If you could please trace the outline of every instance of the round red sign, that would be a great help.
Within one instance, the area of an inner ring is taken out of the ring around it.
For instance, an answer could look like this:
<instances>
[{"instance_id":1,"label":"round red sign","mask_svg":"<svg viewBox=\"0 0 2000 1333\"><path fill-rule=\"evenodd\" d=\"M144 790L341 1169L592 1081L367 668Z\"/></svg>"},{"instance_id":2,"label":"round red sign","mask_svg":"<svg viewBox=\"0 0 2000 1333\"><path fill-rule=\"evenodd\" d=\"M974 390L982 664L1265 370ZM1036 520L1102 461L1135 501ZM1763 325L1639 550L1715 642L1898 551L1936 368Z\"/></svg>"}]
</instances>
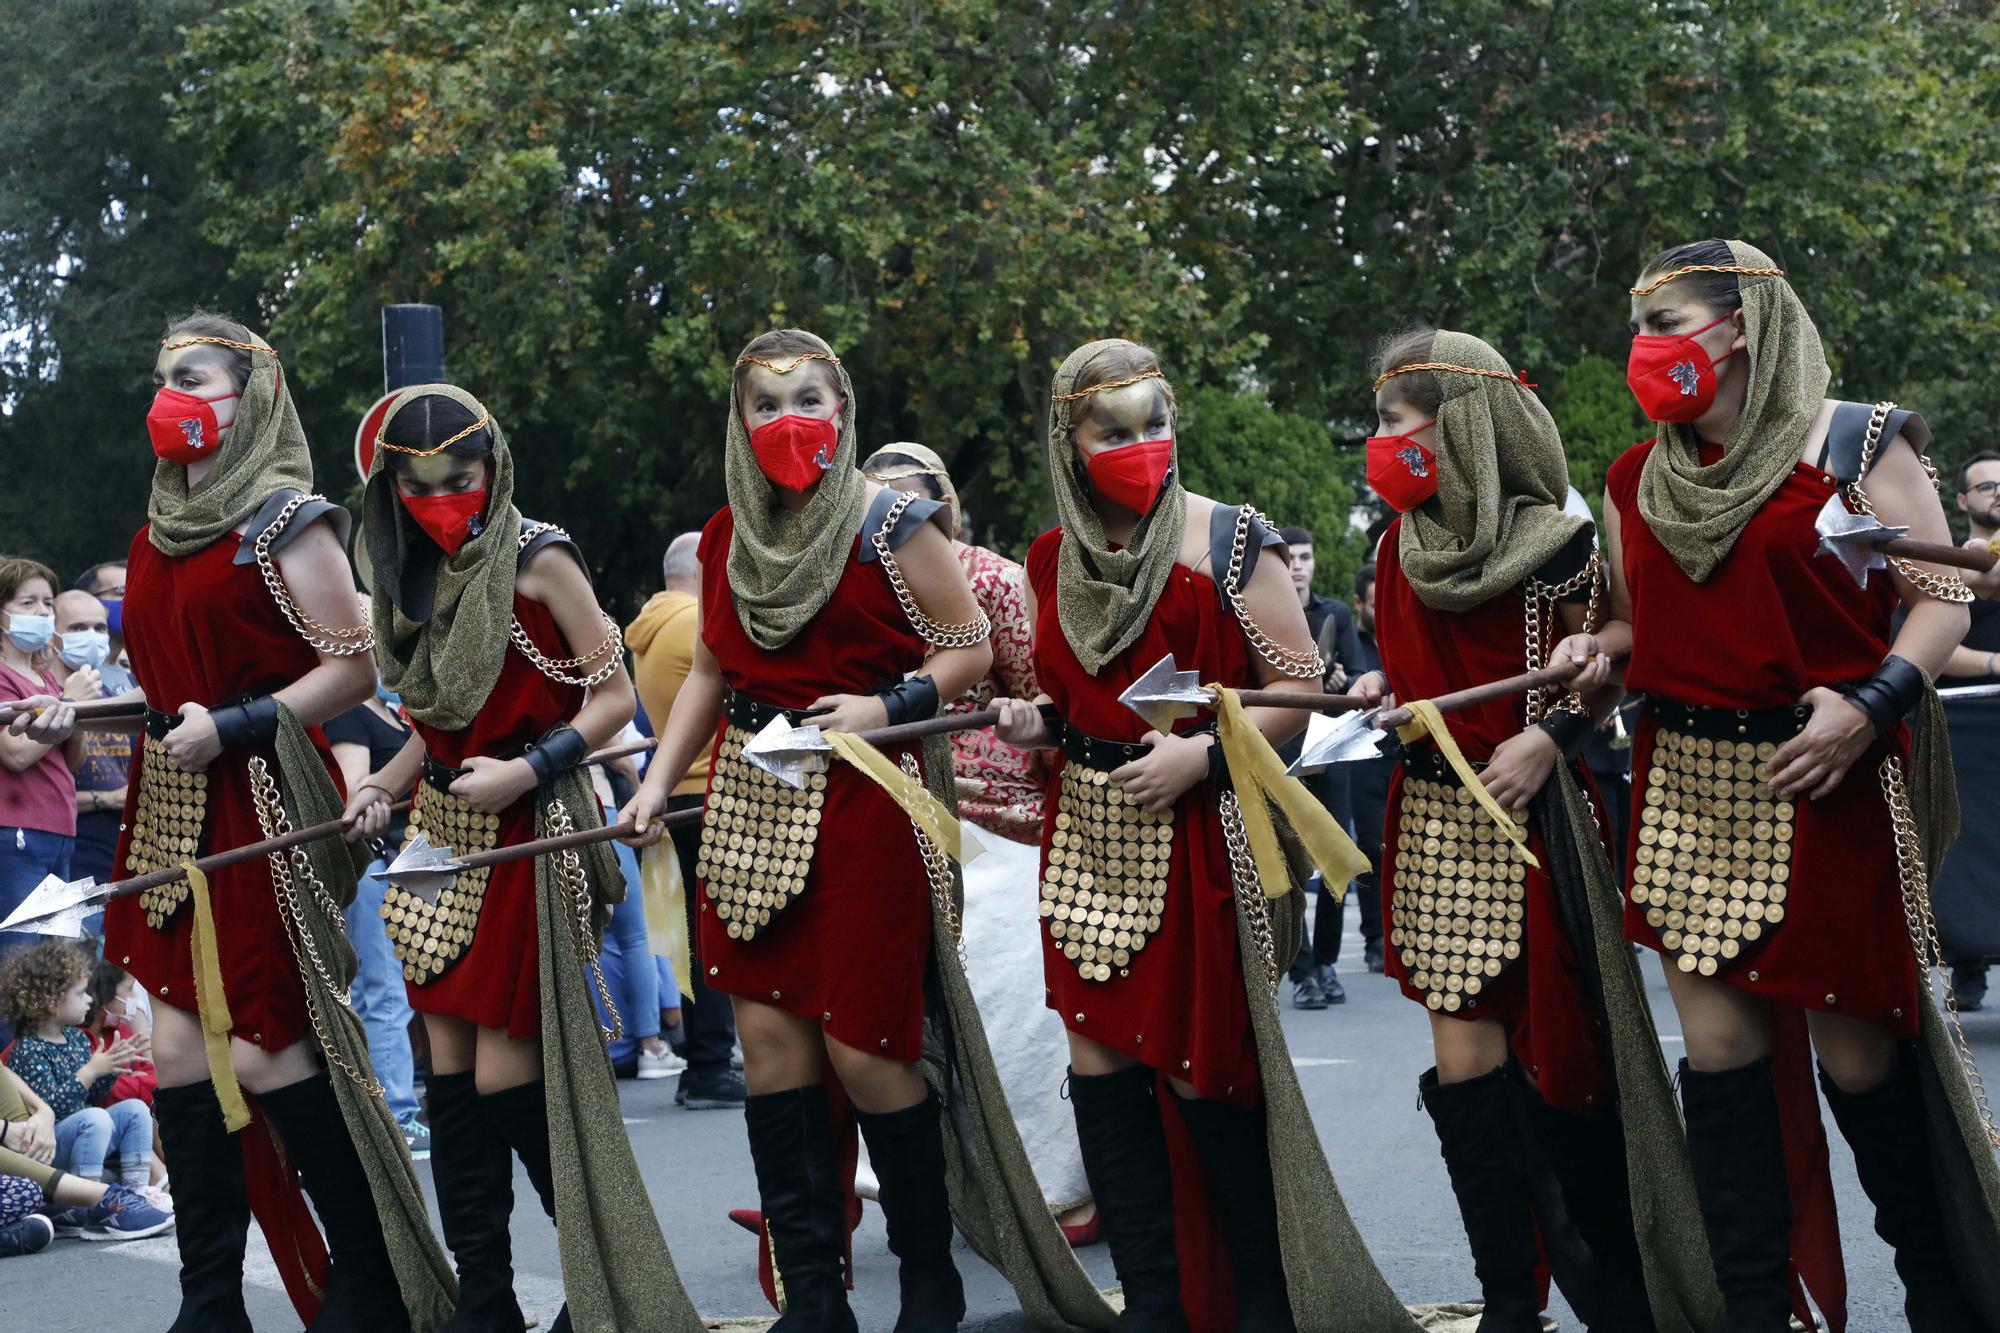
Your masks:
<instances>
[{"instance_id":1,"label":"round red sign","mask_svg":"<svg viewBox=\"0 0 2000 1333\"><path fill-rule=\"evenodd\" d=\"M354 456L359 476L364 484L371 468L376 446L376 439L384 425L389 407L401 390L396 390L385 394L374 403L363 416L355 437Z\"/></svg>"}]
</instances>

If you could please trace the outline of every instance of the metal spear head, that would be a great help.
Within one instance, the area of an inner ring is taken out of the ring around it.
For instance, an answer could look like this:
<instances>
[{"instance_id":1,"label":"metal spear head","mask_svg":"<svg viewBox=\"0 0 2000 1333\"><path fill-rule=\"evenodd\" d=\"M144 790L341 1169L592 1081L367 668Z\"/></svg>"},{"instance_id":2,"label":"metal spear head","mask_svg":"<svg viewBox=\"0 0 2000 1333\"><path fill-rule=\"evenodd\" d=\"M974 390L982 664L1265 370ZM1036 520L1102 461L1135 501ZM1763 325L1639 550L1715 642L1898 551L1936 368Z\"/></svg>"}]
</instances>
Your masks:
<instances>
[{"instance_id":1,"label":"metal spear head","mask_svg":"<svg viewBox=\"0 0 2000 1333\"><path fill-rule=\"evenodd\" d=\"M1871 515L1854 513L1847 508L1839 495L1829 497L1816 518L1815 528L1821 538L1816 554L1833 554L1863 588L1867 587L1869 571L1887 568L1887 559L1881 548L1884 543L1907 535L1907 526L1887 526Z\"/></svg>"},{"instance_id":2,"label":"metal spear head","mask_svg":"<svg viewBox=\"0 0 2000 1333\"><path fill-rule=\"evenodd\" d=\"M384 869L372 873L378 878L386 879L400 889L434 906L444 889L451 887L463 865L450 847L433 845L423 831L417 831L393 861Z\"/></svg>"},{"instance_id":3,"label":"metal spear head","mask_svg":"<svg viewBox=\"0 0 2000 1333\"><path fill-rule=\"evenodd\" d=\"M84 933L81 923L101 909L106 893L94 892L98 887L91 877L67 882L52 874L43 879L5 920L0 922L0 929L37 933L68 938L81 938Z\"/></svg>"},{"instance_id":4,"label":"metal spear head","mask_svg":"<svg viewBox=\"0 0 2000 1333\"><path fill-rule=\"evenodd\" d=\"M744 746L741 753L747 761L795 789L805 789L808 774L828 771L831 764L832 748L824 739L818 724L793 727L782 713L775 717Z\"/></svg>"},{"instance_id":5,"label":"metal spear head","mask_svg":"<svg viewBox=\"0 0 2000 1333\"><path fill-rule=\"evenodd\" d=\"M1174 655L1169 653L1136 679L1119 697L1119 701L1141 716L1156 731L1165 733L1176 720L1194 716L1198 708L1214 704L1213 693L1201 685L1198 672L1178 671Z\"/></svg>"},{"instance_id":6,"label":"metal spear head","mask_svg":"<svg viewBox=\"0 0 2000 1333\"><path fill-rule=\"evenodd\" d=\"M1313 713L1309 717L1300 756L1287 768L1287 775L1297 777L1318 774L1334 764L1382 757L1387 734L1373 725L1382 710L1378 708L1359 712L1351 712L1334 717L1323 713Z\"/></svg>"}]
</instances>

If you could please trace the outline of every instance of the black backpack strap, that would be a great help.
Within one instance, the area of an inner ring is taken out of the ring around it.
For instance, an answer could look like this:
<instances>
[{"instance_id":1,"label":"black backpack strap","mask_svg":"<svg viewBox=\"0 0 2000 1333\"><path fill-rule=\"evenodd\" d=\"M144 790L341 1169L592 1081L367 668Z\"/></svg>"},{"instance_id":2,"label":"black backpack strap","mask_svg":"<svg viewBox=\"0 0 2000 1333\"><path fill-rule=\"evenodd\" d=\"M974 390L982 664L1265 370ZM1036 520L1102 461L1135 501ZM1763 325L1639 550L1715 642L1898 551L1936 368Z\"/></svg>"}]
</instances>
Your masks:
<instances>
[{"instance_id":1,"label":"black backpack strap","mask_svg":"<svg viewBox=\"0 0 2000 1333\"><path fill-rule=\"evenodd\" d=\"M1836 404L1819 459L1819 468L1832 474L1839 485L1847 485L1861 479L1863 454L1876 404L1841 401ZM1930 440L1929 428L1921 416L1909 409L1891 408L1881 430L1876 453L1869 464L1879 460L1881 447L1902 433L1921 456Z\"/></svg>"},{"instance_id":2,"label":"black backpack strap","mask_svg":"<svg viewBox=\"0 0 2000 1333\"><path fill-rule=\"evenodd\" d=\"M1239 593L1248 586L1263 548L1283 545L1282 538L1253 511L1248 514L1248 524L1241 567L1236 575L1233 588L1229 584L1237 528L1243 520L1244 507L1216 504L1211 511L1210 532L1210 576L1226 603L1232 591Z\"/></svg>"},{"instance_id":3,"label":"black backpack strap","mask_svg":"<svg viewBox=\"0 0 2000 1333\"><path fill-rule=\"evenodd\" d=\"M899 549L927 522L935 523L948 537L949 510L945 503L913 495L896 518L894 527L883 533L883 527L889 520L890 511L906 494L884 486L876 494L866 511L861 528L860 562L868 563L879 559L872 537L881 531L892 552Z\"/></svg>"},{"instance_id":4,"label":"black backpack strap","mask_svg":"<svg viewBox=\"0 0 2000 1333\"><path fill-rule=\"evenodd\" d=\"M283 527L271 535L266 551L272 555L282 550L319 518L330 517L343 550L347 547L352 531L352 515L347 509L320 496L307 495L293 488L282 488L271 495L258 510L245 531L232 561L236 564L256 563L258 543L279 521L293 501L303 499L284 521Z\"/></svg>"}]
</instances>

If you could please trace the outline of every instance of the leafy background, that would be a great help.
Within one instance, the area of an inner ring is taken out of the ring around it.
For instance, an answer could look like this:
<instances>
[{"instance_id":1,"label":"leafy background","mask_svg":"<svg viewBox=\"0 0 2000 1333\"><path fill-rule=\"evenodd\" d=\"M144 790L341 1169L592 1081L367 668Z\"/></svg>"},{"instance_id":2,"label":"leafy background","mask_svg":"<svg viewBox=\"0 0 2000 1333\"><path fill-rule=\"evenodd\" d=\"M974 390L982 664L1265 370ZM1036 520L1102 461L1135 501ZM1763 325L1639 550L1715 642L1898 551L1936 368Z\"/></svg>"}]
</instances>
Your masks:
<instances>
[{"instance_id":1,"label":"leafy background","mask_svg":"<svg viewBox=\"0 0 2000 1333\"><path fill-rule=\"evenodd\" d=\"M1627 284L1645 258L1669 243L1714 235L1752 238L1788 267L1834 356L1840 397L1895 397L1931 416L1943 466L1994 441L1996 326L1996 33L1991 4L1846 0L1403 0L1399 3L649 0L572 4L496 0L58 0L0 9L0 458L0 545L75 568L118 552L142 520L149 469L141 426L153 346L167 316L199 303L237 313L281 347L330 493L351 489L353 422L380 390L378 305L423 300L445 307L449 372L500 412L520 453L523 509L576 531L612 599L628 610L653 587L663 544L721 502L719 454L729 358L747 337L778 321L812 326L843 350L865 443L925 440L950 459L984 541L1017 553L1050 516L1044 458L1048 384L1059 358L1083 339L1121 333L1159 348L1187 406L1180 430L1192 484L1319 532L1322 586L1342 590L1364 547L1358 439L1369 430L1369 356L1382 337L1416 321L1470 330L1494 342L1544 387L1586 495L1644 426L1623 387Z\"/></svg>"}]
</instances>

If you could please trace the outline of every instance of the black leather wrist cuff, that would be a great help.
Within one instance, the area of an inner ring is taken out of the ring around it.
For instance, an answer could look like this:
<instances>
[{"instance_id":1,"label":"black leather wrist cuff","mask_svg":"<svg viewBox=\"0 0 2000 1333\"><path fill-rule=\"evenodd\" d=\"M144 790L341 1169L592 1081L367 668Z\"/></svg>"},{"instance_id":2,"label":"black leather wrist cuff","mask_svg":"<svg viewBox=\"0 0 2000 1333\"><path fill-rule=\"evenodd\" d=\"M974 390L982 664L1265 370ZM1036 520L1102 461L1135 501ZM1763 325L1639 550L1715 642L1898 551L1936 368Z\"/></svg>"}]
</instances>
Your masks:
<instances>
[{"instance_id":1,"label":"black leather wrist cuff","mask_svg":"<svg viewBox=\"0 0 2000 1333\"><path fill-rule=\"evenodd\" d=\"M889 725L897 725L907 722L931 719L937 715L939 704L939 694L933 678L928 675L917 675L899 682L894 686L878 693L876 697L883 702Z\"/></svg>"},{"instance_id":2,"label":"black leather wrist cuff","mask_svg":"<svg viewBox=\"0 0 2000 1333\"><path fill-rule=\"evenodd\" d=\"M568 723L553 728L524 750L521 756L535 773L539 784L547 784L555 775L579 765L588 753L588 741Z\"/></svg>"},{"instance_id":3,"label":"black leather wrist cuff","mask_svg":"<svg viewBox=\"0 0 2000 1333\"><path fill-rule=\"evenodd\" d=\"M213 709L210 715L215 726L219 743L223 749L240 749L268 743L275 737L278 718L278 706L274 696L266 694Z\"/></svg>"},{"instance_id":4,"label":"black leather wrist cuff","mask_svg":"<svg viewBox=\"0 0 2000 1333\"><path fill-rule=\"evenodd\" d=\"M1845 691L1846 698L1866 715L1878 736L1885 734L1912 711L1923 692L1924 674L1913 663L1891 654L1866 681Z\"/></svg>"},{"instance_id":5,"label":"black leather wrist cuff","mask_svg":"<svg viewBox=\"0 0 2000 1333\"><path fill-rule=\"evenodd\" d=\"M1552 738L1565 760L1574 760L1587 744L1594 729L1591 718L1585 714L1564 710L1549 713L1537 725Z\"/></svg>"}]
</instances>

